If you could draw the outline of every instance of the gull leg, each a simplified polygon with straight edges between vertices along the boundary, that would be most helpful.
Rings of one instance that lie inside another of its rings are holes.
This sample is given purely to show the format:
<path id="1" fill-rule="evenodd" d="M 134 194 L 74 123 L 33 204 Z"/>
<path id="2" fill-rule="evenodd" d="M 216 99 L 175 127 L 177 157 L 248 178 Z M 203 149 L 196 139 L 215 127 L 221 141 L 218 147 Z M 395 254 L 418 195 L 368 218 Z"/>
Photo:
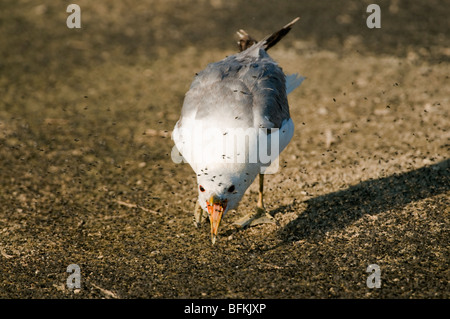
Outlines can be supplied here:
<path id="1" fill-rule="evenodd" d="M 265 211 L 263 200 L 264 179 L 264 174 L 259 174 L 259 190 L 257 206 L 257 211 Z"/>
<path id="2" fill-rule="evenodd" d="M 207 216 L 201 207 L 198 201 L 196 201 L 196 204 L 194 210 L 194 224 L 197 228 L 200 227 L 201 223 L 205 220 Z"/>
<path id="3" fill-rule="evenodd" d="M 249 226 L 253 226 L 266 223 L 274 223 L 273 217 L 265 211 L 263 200 L 264 176 L 264 174 L 259 174 L 259 190 L 257 206 L 255 212 L 249 214 L 236 221 L 234 224 L 242 228 Z"/>
<path id="4" fill-rule="evenodd" d="M 256 218 L 251 221 L 250 226 L 252 226 L 265 223 L 274 223 L 274 220 L 272 216 L 265 211 L 263 200 L 264 178 L 264 174 L 259 174 L 259 188 L 258 201 L 256 211 Z"/>

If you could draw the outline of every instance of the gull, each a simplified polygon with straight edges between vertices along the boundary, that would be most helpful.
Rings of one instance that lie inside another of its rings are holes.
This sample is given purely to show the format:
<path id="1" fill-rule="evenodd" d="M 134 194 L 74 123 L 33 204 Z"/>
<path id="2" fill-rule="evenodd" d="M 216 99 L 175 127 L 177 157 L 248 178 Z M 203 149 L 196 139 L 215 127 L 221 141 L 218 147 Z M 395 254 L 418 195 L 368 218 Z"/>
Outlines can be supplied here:
<path id="1" fill-rule="evenodd" d="M 267 54 L 267 50 L 283 38 L 300 18 L 296 18 L 278 31 L 258 42 L 242 30 L 238 31 L 240 52 L 217 62 L 209 64 L 203 71 L 197 73 L 184 99 L 180 118 L 175 125 L 172 136 L 176 148 L 184 161 L 188 162 L 197 176 L 198 199 L 194 211 L 194 223 L 197 227 L 208 217 L 210 222 L 212 245 L 216 242 L 220 222 L 227 212 L 236 208 L 248 188 L 259 174 L 259 194 L 256 210 L 235 222 L 240 227 L 250 226 L 262 223 L 273 223 L 273 217 L 265 211 L 263 199 L 264 177 L 276 165 L 278 157 L 292 139 L 294 131 L 294 124 L 290 116 L 287 95 L 300 85 L 304 78 L 296 74 L 286 76 L 276 62 Z"/>

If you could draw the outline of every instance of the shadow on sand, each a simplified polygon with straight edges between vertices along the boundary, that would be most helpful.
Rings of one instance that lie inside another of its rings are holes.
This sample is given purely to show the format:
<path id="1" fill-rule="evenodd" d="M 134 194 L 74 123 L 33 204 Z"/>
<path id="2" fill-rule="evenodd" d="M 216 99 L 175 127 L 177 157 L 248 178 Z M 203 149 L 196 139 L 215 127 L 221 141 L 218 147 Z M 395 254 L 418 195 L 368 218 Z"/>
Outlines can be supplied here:
<path id="1" fill-rule="evenodd" d="M 284 242 L 323 237 L 326 232 L 337 229 L 341 229 L 367 214 L 373 215 L 390 210 L 403 207 L 410 203 L 440 194 L 450 190 L 450 160 L 445 160 L 439 163 L 403 173 L 377 179 L 365 181 L 343 190 L 319 196 L 306 201 L 307 207 L 296 219 L 290 222 L 280 230 L 279 234 Z M 270 213 L 273 215 L 278 212 L 295 209 L 296 202 L 290 205 L 280 207 Z"/>

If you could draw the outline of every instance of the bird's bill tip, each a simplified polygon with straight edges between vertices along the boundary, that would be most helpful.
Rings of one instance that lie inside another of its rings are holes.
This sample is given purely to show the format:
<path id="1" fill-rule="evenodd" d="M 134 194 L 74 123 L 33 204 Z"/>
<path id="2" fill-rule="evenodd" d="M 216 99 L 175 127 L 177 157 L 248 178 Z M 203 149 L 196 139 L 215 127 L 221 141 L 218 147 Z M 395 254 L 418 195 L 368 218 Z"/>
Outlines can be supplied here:
<path id="1" fill-rule="evenodd" d="M 211 237 L 211 241 L 213 245 L 214 245 L 216 241 L 217 235 L 212 234 Z"/>
<path id="2" fill-rule="evenodd" d="M 217 236 L 220 223 L 224 212 L 226 207 L 226 203 L 218 202 L 208 205 L 208 210 L 210 218 L 211 228 L 211 240 L 213 244 L 215 243 Z"/>

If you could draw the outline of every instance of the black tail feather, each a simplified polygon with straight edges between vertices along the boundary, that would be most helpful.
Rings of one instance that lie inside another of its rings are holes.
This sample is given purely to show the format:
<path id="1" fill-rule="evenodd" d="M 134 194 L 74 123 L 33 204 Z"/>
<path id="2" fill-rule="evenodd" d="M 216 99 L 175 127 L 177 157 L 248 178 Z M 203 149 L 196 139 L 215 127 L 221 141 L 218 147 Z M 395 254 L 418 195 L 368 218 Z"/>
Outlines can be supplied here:
<path id="1" fill-rule="evenodd" d="M 279 30 L 268 37 L 267 37 L 263 46 L 266 51 L 275 45 L 290 31 L 292 27 L 300 18 L 298 17 L 292 21 Z M 254 44 L 258 42 L 248 34 L 248 33 L 241 29 L 237 34 L 238 34 L 240 38 L 238 42 L 238 45 L 241 52 L 252 46 Z"/>
<path id="2" fill-rule="evenodd" d="M 264 47 L 266 51 L 270 48 L 277 44 L 291 29 L 294 24 L 301 18 L 297 17 L 292 21 L 288 24 L 278 31 L 274 33 L 266 39 L 266 43 L 265 43 Z"/>

